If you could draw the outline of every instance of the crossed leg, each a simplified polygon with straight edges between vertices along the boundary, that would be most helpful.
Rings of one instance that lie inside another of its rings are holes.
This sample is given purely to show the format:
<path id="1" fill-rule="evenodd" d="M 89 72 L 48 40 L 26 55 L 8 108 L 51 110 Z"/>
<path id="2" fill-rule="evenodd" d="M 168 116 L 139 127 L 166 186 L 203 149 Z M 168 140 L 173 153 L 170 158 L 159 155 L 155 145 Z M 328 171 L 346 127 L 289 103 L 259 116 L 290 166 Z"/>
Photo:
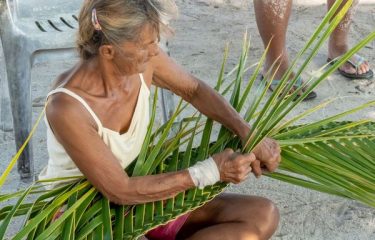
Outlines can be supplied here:
<path id="1" fill-rule="evenodd" d="M 276 230 L 279 222 L 279 212 L 275 205 L 269 200 L 261 197 L 232 194 L 223 194 L 218 196 L 213 200 L 200 208 L 192 212 L 187 220 L 177 235 L 176 239 L 186 239 L 193 240 L 197 239 L 212 240 L 228 240 L 232 239 L 239 240 L 250 240 L 269 239 Z"/>

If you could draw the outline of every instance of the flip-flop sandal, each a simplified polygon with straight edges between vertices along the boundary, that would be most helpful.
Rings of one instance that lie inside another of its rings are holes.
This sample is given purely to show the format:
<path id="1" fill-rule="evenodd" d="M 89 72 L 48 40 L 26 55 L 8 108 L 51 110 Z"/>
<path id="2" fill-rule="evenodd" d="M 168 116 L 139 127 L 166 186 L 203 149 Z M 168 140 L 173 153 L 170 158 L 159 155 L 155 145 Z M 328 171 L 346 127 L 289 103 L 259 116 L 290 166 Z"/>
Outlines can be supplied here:
<path id="1" fill-rule="evenodd" d="M 316 98 L 317 96 L 316 92 L 312 91 L 302 100 L 305 101 L 311 100 Z M 273 80 L 269 87 L 269 90 L 273 92 L 275 88 L 279 85 L 281 80 Z M 299 77 L 294 85 L 294 86 L 296 89 L 300 87 L 303 83 L 303 81 L 301 77 Z M 301 94 L 297 95 L 295 99 L 293 100 L 297 100 L 297 99 L 300 95 Z M 264 76 L 261 76 L 261 80 L 264 80 Z"/>
<path id="2" fill-rule="evenodd" d="M 367 79 L 369 80 L 373 78 L 373 72 L 370 68 L 366 73 L 358 74 L 358 69 L 360 65 L 366 61 L 363 57 L 357 54 L 355 54 L 354 56 L 353 54 L 354 61 L 350 59 L 346 61 L 348 63 L 353 66 L 356 70 L 356 73 L 349 73 L 344 71 L 339 68 L 338 69 L 339 73 L 344 76 L 350 79 Z M 332 60 L 331 58 L 327 58 L 327 62 L 328 62 L 332 65 L 338 60 Z"/>

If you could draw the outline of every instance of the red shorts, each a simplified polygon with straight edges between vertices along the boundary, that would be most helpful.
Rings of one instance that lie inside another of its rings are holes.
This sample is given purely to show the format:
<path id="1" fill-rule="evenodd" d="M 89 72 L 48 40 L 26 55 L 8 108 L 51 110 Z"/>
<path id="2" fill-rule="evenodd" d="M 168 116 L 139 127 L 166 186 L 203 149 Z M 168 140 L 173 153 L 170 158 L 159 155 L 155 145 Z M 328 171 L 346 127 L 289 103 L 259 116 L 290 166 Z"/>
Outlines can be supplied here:
<path id="1" fill-rule="evenodd" d="M 189 215 L 190 214 L 186 214 L 181 216 L 175 220 L 170 222 L 165 225 L 160 226 L 150 231 L 146 234 L 147 239 L 152 240 L 175 240 L 176 236 L 186 221 Z"/>
<path id="2" fill-rule="evenodd" d="M 165 225 L 160 226 L 154 229 L 149 231 L 146 235 L 147 239 L 150 240 L 175 240 L 176 237 L 178 233 L 186 221 L 189 215 L 189 213 L 179 217 L 173 221 L 170 222 Z M 65 205 L 59 209 L 54 215 L 52 219 L 52 222 L 56 221 L 66 210 L 66 205 Z"/>

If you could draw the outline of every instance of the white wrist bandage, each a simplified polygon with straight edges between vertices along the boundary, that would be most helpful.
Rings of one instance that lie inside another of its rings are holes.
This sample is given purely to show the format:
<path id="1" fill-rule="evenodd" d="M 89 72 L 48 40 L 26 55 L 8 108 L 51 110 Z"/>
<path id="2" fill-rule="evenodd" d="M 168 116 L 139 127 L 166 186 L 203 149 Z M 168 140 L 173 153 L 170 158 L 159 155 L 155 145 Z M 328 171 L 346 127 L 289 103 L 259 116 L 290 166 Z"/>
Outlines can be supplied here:
<path id="1" fill-rule="evenodd" d="M 214 160 L 211 157 L 203 161 L 201 161 L 197 163 L 193 166 L 189 168 L 188 169 L 188 170 L 193 181 L 196 187 L 202 189 L 207 186 L 212 185 L 220 181 L 220 173 L 218 168 L 217 165 Z"/>

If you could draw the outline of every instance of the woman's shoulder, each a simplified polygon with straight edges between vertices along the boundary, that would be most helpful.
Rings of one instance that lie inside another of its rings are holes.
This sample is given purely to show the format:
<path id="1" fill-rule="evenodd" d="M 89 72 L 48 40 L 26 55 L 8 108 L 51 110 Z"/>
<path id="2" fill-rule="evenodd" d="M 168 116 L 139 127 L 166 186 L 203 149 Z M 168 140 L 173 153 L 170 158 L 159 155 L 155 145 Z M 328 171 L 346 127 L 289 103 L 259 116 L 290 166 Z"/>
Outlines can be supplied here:
<path id="1" fill-rule="evenodd" d="M 72 67 L 64 72 L 58 75 L 54 81 L 53 82 L 51 88 L 51 90 L 53 90 L 59 87 L 61 87 L 67 84 L 73 78 L 74 74 L 75 73 L 76 73 L 79 68 L 79 64 L 76 64 L 76 65 Z"/>
<path id="2" fill-rule="evenodd" d="M 54 83 L 47 99 L 46 115 L 49 121 L 54 119 L 61 122 L 62 115 L 64 119 L 73 119 L 80 118 L 81 121 L 90 120 L 89 116 L 86 116 L 85 112 L 85 108 L 82 103 L 83 101 L 81 97 L 75 91 L 69 90 L 70 88 L 69 86 L 73 77 L 73 76 L 76 71 L 76 66 L 59 75 L 56 79 Z"/>
<path id="3" fill-rule="evenodd" d="M 68 109 L 69 109 L 73 106 L 74 109 L 74 99 L 61 91 L 61 93 L 55 90 L 63 87 L 68 83 L 75 68 L 76 67 L 73 67 L 57 76 L 51 87 L 51 90 L 48 95 L 47 100 L 48 104 L 47 105 L 47 110 L 55 110 L 53 111 L 46 111 L 51 113 L 56 111 L 57 110 L 62 111 Z"/>
<path id="4" fill-rule="evenodd" d="M 57 92 L 49 96 L 46 107 L 46 117 L 50 125 L 54 131 L 58 132 L 67 131 L 74 129 L 83 129 L 89 127 L 95 132 L 97 131 L 97 124 L 82 104 L 73 97 L 63 92 Z"/>
<path id="5" fill-rule="evenodd" d="M 64 92 L 53 92 L 55 93 L 49 95 L 48 100 L 47 98 L 46 112 L 48 119 L 52 118 L 55 116 L 64 116 L 66 117 L 73 116 L 81 111 L 81 107 L 79 105 L 78 101 L 71 96 L 67 94 Z"/>

